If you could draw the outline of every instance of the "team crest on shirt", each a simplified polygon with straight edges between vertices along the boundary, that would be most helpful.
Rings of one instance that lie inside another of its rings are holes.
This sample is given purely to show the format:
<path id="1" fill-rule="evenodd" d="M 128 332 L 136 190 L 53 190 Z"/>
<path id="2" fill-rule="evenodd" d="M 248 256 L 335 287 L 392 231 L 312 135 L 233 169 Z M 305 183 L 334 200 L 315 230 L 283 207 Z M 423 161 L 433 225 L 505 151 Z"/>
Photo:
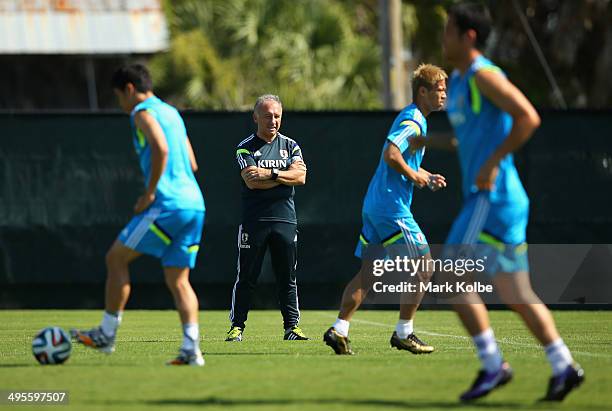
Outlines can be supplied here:
<path id="1" fill-rule="evenodd" d="M 248 233 L 243 232 L 241 235 L 241 242 L 239 247 L 242 248 L 249 249 L 250 247 L 250 245 L 248 245 L 248 241 L 249 237 Z"/>
<path id="2" fill-rule="evenodd" d="M 283 149 L 282 149 L 278 151 L 280 152 L 279 153 L 282 159 L 288 159 L 289 155 L 288 156 L 288 151 Z"/>
<path id="3" fill-rule="evenodd" d="M 420 233 L 416 233 L 416 239 L 418 243 L 418 247 L 421 251 L 422 250 L 428 247 L 423 233 L 418 232 Z"/>

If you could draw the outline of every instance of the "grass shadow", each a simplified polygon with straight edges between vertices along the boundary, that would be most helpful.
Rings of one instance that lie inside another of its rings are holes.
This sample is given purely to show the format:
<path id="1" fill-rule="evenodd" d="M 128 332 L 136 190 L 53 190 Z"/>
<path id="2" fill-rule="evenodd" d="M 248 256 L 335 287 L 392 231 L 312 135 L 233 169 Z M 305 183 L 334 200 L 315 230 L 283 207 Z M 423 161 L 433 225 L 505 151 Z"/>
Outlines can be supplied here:
<path id="1" fill-rule="evenodd" d="M 112 366 L 113 368 L 120 367 L 137 367 L 142 365 L 136 363 L 114 364 L 110 365 L 97 363 L 82 363 L 68 362 L 64 364 L 53 364 L 43 365 L 35 363 L 27 364 L 18 364 L 14 363 L 6 364 L 0 364 L 0 369 L 5 368 L 14 368 L 37 367 L 43 367 L 47 368 L 54 367 L 71 368 L 75 367 L 84 368 L 92 368 L 97 367 Z"/>
<path id="2" fill-rule="evenodd" d="M 242 355 L 249 356 L 253 355 L 258 356 L 280 356 L 284 355 L 287 356 L 291 356 L 297 354 L 294 352 L 204 352 L 203 354 L 205 357 L 210 356 L 221 356 L 228 355 L 230 356 L 235 355 L 237 356 Z"/>
<path id="3" fill-rule="evenodd" d="M 348 406 L 369 406 L 379 408 L 403 408 L 408 409 L 453 408 L 457 409 L 466 408 L 489 408 L 493 409 L 501 407 L 505 407 L 515 409 L 525 409 L 542 408 L 535 404 L 526 404 L 515 402 L 486 402 L 462 403 L 455 401 L 431 401 L 409 400 L 389 400 L 377 398 L 365 399 L 356 399 L 334 398 L 317 399 L 309 398 L 304 399 L 294 398 L 245 399 L 223 398 L 211 396 L 199 399 L 167 399 L 148 401 L 144 403 L 154 406 L 217 406 L 234 407 L 238 408 L 248 406 L 268 406 L 291 405 L 332 405 L 342 404 Z"/>

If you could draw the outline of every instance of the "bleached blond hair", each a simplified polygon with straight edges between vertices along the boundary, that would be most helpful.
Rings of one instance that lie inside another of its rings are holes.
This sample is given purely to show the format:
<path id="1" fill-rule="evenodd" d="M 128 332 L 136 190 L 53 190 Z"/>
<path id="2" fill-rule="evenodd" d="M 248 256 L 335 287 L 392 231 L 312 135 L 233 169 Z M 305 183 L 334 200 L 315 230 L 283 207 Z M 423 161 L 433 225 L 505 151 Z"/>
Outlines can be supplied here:
<path id="1" fill-rule="evenodd" d="M 435 65 L 429 64 L 420 64 L 413 73 L 411 86 L 412 85 L 413 100 L 415 100 L 420 87 L 425 87 L 429 90 L 433 89 L 439 81 L 445 81 L 448 77 L 445 71 L 441 68 Z"/>

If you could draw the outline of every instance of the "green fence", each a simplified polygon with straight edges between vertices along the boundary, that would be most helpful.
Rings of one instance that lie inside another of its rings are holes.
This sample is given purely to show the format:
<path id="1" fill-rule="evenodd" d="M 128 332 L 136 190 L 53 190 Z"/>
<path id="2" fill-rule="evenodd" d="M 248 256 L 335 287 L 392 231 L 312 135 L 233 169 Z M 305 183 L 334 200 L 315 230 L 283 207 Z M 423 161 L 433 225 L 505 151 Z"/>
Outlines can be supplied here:
<path id="1" fill-rule="evenodd" d="M 102 300 L 104 275 L 104 254 L 129 217 L 134 202 L 142 189 L 142 180 L 132 148 L 127 116 L 116 114 L 6 114 L 0 115 L 0 295 L 0 306 L 98 306 Z M 308 184 L 295 190 L 300 233 L 299 272 L 301 306 L 325 306 L 337 302 L 339 289 L 351 277 L 359 265 L 353 254 L 359 231 L 362 199 L 381 152 L 381 147 L 395 112 L 285 112 L 282 132 L 300 142 L 308 168 Z M 515 158 L 532 203 L 528 238 L 530 243 L 612 243 L 612 112 L 543 112 L 543 124 L 533 139 Z M 236 237 L 240 214 L 240 179 L 235 159 L 235 145 L 254 131 L 250 113 L 191 113 L 183 115 L 201 168 L 197 175 L 207 203 L 206 223 L 200 255 L 191 279 L 204 297 L 203 306 L 226 307 L 229 302 L 229 292 L 236 276 Z M 438 193 L 416 190 L 413 208 L 414 215 L 431 243 L 442 243 L 460 204 L 460 176 L 455 153 L 429 150 L 422 166 L 445 175 L 450 187 Z M 154 260 L 145 258 L 132 267 L 135 290 L 132 306 L 168 306 L 172 302 L 162 289 L 161 270 Z M 430 132 L 450 129 L 444 114 L 436 113 L 430 117 Z M 273 276 L 267 270 L 262 276 L 263 295 Z"/>

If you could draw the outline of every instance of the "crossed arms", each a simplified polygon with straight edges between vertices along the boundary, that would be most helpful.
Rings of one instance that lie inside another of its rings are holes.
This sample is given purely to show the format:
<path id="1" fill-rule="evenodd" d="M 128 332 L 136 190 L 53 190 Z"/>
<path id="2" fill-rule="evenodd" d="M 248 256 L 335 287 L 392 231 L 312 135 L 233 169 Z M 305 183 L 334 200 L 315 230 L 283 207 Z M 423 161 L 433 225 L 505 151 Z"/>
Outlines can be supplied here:
<path id="1" fill-rule="evenodd" d="M 253 166 L 248 166 L 241 171 L 241 176 L 249 189 L 269 189 L 281 185 L 293 186 L 304 185 L 306 181 L 306 165 L 302 160 L 298 160 L 293 162 L 288 169 L 279 171 L 276 180 L 271 180 L 272 176 L 272 170 Z"/>

